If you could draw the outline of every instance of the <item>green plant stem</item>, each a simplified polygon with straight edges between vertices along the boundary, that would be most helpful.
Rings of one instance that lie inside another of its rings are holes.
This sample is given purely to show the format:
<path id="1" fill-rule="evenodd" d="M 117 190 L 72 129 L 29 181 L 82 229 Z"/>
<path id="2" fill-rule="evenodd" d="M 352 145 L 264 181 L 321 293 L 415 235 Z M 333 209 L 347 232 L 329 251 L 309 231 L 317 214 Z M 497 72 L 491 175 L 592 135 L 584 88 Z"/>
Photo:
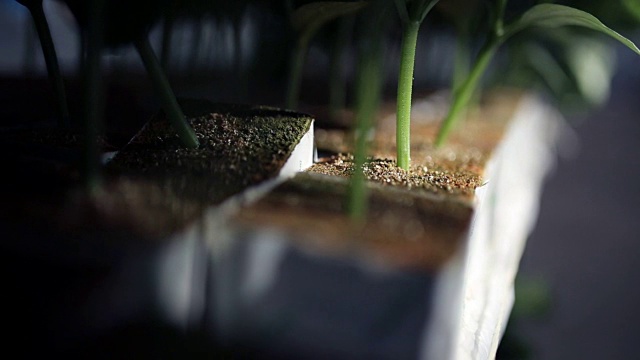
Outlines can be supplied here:
<path id="1" fill-rule="evenodd" d="M 492 30 L 484 46 L 480 51 L 471 71 L 466 79 L 461 86 L 453 89 L 452 94 L 452 102 L 447 115 L 441 125 L 434 144 L 437 147 L 442 146 L 446 140 L 449 134 L 473 98 L 476 89 L 483 75 L 500 45 L 505 40 L 503 19 L 506 6 L 507 0 L 496 0 L 495 5 L 495 16 Z"/>
<path id="2" fill-rule="evenodd" d="M 166 77 L 163 72 L 161 67 L 146 36 L 144 36 L 135 41 L 136 48 L 149 74 L 156 92 L 160 98 L 162 107 L 167 117 L 177 133 L 184 146 L 190 148 L 196 148 L 200 145 L 194 131 L 187 122 Z"/>
<path id="3" fill-rule="evenodd" d="M 455 47 L 454 62 L 451 90 L 453 94 L 461 87 L 468 75 L 470 70 L 470 58 L 469 33 L 461 26 L 457 26 Z"/>
<path id="4" fill-rule="evenodd" d="M 65 90 L 63 81 L 59 66 L 56 52 L 46 17 L 42 5 L 41 1 L 29 6 L 28 8 L 33 18 L 40 42 L 46 65 L 49 78 L 52 84 L 53 89 L 57 104 L 58 116 L 58 122 L 61 127 L 69 127 L 69 114 Z"/>
<path id="5" fill-rule="evenodd" d="M 398 79 L 397 104 L 396 139 L 397 153 L 397 163 L 400 168 L 408 170 L 410 163 L 410 122 L 411 108 L 413 79 L 415 56 L 418 34 L 420 23 L 416 21 L 407 22 L 403 31 L 402 40 L 401 61 Z"/>
<path id="6" fill-rule="evenodd" d="M 362 223 L 366 215 L 367 209 L 367 190 L 365 184 L 366 179 L 363 171 L 363 167 L 367 157 L 368 139 L 372 126 L 373 120 L 380 96 L 381 91 L 380 66 L 380 52 L 374 52 L 373 54 L 368 53 L 362 57 L 359 67 L 359 73 L 357 89 L 357 109 L 355 139 L 354 170 L 351 180 L 350 186 L 348 207 L 351 218 L 357 223 Z"/>
<path id="7" fill-rule="evenodd" d="M 307 50 L 307 46 L 306 42 L 299 41 L 296 46 L 292 54 L 288 84 L 286 101 L 285 106 L 289 109 L 295 110 L 298 105 L 302 73 L 304 65 Z"/>
<path id="8" fill-rule="evenodd" d="M 506 8 L 507 0 L 496 0 L 495 6 L 496 6 L 495 10 L 495 14 L 496 18 L 495 20 L 493 29 L 494 33 L 493 35 L 499 38 L 503 36 L 504 32 L 504 13 Z"/>
<path id="9" fill-rule="evenodd" d="M 464 83 L 454 92 L 451 106 L 447 115 L 441 125 L 435 143 L 436 148 L 442 146 L 451 131 L 453 127 L 460 117 L 461 112 L 465 109 L 472 97 L 482 76 L 492 59 L 499 45 L 499 41 L 493 40 L 487 43 L 481 50 L 475 63 Z"/>
<path id="10" fill-rule="evenodd" d="M 364 173 L 364 165 L 367 160 L 369 141 L 373 126 L 373 120 L 381 98 L 383 79 L 380 75 L 383 67 L 384 36 L 389 25 L 388 14 L 390 3 L 386 0 L 373 0 L 363 17 L 368 20 L 359 30 L 357 73 L 355 91 L 356 116 L 354 126 L 355 143 L 354 150 L 354 166 L 349 185 L 349 194 L 347 206 L 352 223 L 355 238 L 364 225 L 368 209 L 368 193 L 366 185 L 366 177 Z"/>
<path id="11" fill-rule="evenodd" d="M 85 138 L 84 165 L 85 189 L 91 196 L 101 189 L 103 180 L 101 171 L 100 150 L 98 138 L 102 130 L 103 122 L 103 87 L 101 75 L 101 52 L 103 43 L 104 23 L 101 17 L 106 0 L 92 0 L 89 9 L 88 24 L 86 32 L 86 57 L 83 62 L 83 84 L 85 100 L 84 113 L 84 128 Z"/>

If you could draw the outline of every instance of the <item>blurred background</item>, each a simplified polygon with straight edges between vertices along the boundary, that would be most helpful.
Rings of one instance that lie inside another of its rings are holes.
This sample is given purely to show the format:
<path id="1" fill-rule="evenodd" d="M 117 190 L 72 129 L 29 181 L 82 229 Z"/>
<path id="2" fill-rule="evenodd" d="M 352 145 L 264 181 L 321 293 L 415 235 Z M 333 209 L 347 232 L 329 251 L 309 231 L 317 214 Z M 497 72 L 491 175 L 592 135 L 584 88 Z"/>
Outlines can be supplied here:
<path id="1" fill-rule="evenodd" d="M 537 92 L 564 112 L 570 129 L 559 147 L 559 163 L 548 180 L 541 203 L 539 221 L 526 247 L 517 284 L 517 301 L 499 358 L 568 359 L 637 358 L 636 340 L 640 338 L 640 290 L 636 285 L 640 278 L 640 151 L 640 58 L 625 47 L 588 31 L 564 30 L 545 34 L 526 33 L 501 51 L 486 79 L 486 85 L 520 86 Z M 151 29 L 150 38 L 178 96 L 206 98 L 221 102 L 237 102 L 284 106 L 290 57 L 296 43 L 284 1 L 255 1 L 250 4 L 225 9 L 201 7 L 177 10 L 161 20 Z M 28 11 L 14 0 L 0 0 L 0 125 L 12 128 L 51 120 L 54 105 L 39 42 Z M 355 42 L 349 39 L 335 56 L 335 40 L 355 34 L 353 20 L 328 23 L 311 42 L 304 67 L 299 109 L 318 115 L 320 126 L 348 126 L 342 118 L 327 111 L 327 104 L 334 100 L 340 109 L 350 106 L 356 65 Z M 477 33 L 451 19 L 463 19 L 481 28 L 486 19 L 470 11 L 484 6 L 482 1 L 449 1 L 457 6 L 442 7 L 428 18 L 421 31 L 416 64 L 416 97 L 451 86 L 457 39 L 466 39 L 461 45 L 473 54 L 479 44 Z M 106 49 L 103 58 L 107 92 L 106 119 L 108 138 L 115 146 L 124 144 L 159 107 L 138 56 L 129 44 Z M 80 36 L 72 14 L 62 1 L 43 2 L 67 87 L 72 121 L 80 118 L 80 88 L 78 78 Z M 639 23 L 624 2 L 575 1 L 563 2 L 589 11 L 636 43 L 640 41 Z M 384 57 L 385 100 L 392 101 L 399 54 L 399 27 L 396 21 L 390 21 Z M 328 73 L 337 73 L 343 89 L 336 98 L 330 99 Z M 536 1 L 512 1 L 507 15 L 514 17 Z"/>
<path id="2" fill-rule="evenodd" d="M 640 311 L 636 308 L 640 300 L 640 290 L 636 285 L 640 280 L 640 185 L 640 105 L 637 100 L 640 93 L 640 59 L 621 47 L 617 47 L 617 71 L 613 79 L 610 98 L 603 107 L 585 114 L 568 117 L 573 122 L 578 150 L 567 158 L 562 158 L 546 184 L 542 199 L 538 224 L 529 240 L 521 263 L 520 280 L 525 283 L 542 281 L 548 292 L 548 309 L 539 316 L 513 323 L 513 331 L 522 336 L 534 358 L 549 359 L 631 359 L 637 357 L 636 341 L 640 338 Z M 636 43 L 640 38 L 637 33 L 632 37 Z"/>

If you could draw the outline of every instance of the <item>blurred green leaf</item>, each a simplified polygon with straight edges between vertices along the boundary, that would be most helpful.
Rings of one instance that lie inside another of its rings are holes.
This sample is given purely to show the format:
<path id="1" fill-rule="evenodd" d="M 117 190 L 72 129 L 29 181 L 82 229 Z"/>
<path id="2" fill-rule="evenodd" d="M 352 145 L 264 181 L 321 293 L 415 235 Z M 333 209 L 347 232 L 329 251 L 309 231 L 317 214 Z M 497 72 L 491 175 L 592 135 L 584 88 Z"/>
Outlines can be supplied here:
<path id="1" fill-rule="evenodd" d="M 573 81 L 567 74 L 559 61 L 550 50 L 536 43 L 533 42 L 524 44 L 522 50 L 525 55 L 522 61 L 526 61 L 526 65 L 537 73 L 549 88 L 554 95 L 559 96 L 566 92 L 566 84 L 570 83 Z"/>
<path id="2" fill-rule="evenodd" d="M 629 12 L 632 15 L 638 20 L 640 21 L 640 0 L 622 0 L 622 2 L 625 7 Z"/>
<path id="3" fill-rule="evenodd" d="M 399 15 L 403 23 L 406 23 L 410 21 L 415 21 L 421 23 L 430 11 L 440 0 L 395 0 L 396 7 Z"/>
<path id="4" fill-rule="evenodd" d="M 549 284 L 544 279 L 524 279 L 526 280 L 517 279 L 514 287 L 515 293 L 515 300 L 511 314 L 511 319 L 532 318 L 541 317 L 549 313 L 552 306 L 552 298 Z"/>
<path id="5" fill-rule="evenodd" d="M 317 2 L 307 4 L 300 7 L 294 11 L 291 17 L 292 26 L 298 33 L 300 37 L 300 41 L 305 42 L 312 38 L 318 29 L 324 24 L 339 17 L 355 13 L 362 9 L 367 5 L 366 1 L 349 2 L 327 1 Z"/>
<path id="6" fill-rule="evenodd" d="M 410 21 L 410 19 L 408 11 L 405 0 L 395 0 L 395 4 L 399 15 L 403 23 L 406 23 Z"/>
<path id="7" fill-rule="evenodd" d="M 589 104 L 598 106 L 604 104 L 609 97 L 611 80 L 614 74 L 615 62 L 614 54 L 609 47 L 602 43 L 592 39 L 585 39 L 574 43 L 566 49 L 566 61 L 573 76 L 580 94 Z"/>
<path id="8" fill-rule="evenodd" d="M 594 30 L 609 36 L 617 40 L 635 52 L 640 55 L 640 49 L 631 41 L 608 27 L 595 17 L 583 11 L 573 8 L 561 5 L 551 4 L 541 4 L 533 7 L 522 15 L 522 17 L 506 28 L 504 39 L 518 32 L 530 27 L 556 28 L 566 26 L 579 26 Z"/>
<path id="9" fill-rule="evenodd" d="M 422 22 L 426 16 L 431 10 L 439 1 L 440 0 L 424 0 L 419 3 L 418 11 L 419 17 L 419 21 Z"/>

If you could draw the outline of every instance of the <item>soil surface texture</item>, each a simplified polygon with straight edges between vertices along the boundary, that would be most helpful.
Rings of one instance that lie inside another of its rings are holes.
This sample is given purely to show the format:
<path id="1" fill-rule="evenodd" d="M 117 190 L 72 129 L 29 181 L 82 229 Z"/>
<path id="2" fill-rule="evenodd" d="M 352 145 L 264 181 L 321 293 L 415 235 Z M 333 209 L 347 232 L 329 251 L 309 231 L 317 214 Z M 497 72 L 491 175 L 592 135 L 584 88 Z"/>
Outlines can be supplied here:
<path id="1" fill-rule="evenodd" d="M 29 140 L 27 158 L 15 160 L 11 157 L 11 176 L 3 181 L 11 191 L 5 198 L 9 203 L 1 211 L 19 222 L 23 219 L 68 233 L 131 234 L 143 239 L 163 239 L 184 228 L 200 216 L 210 206 L 218 204 L 249 187 L 276 177 L 295 147 L 311 125 L 313 119 L 307 115 L 267 107 L 217 104 L 203 100 L 180 101 L 189 124 L 194 128 L 201 145 L 198 149 L 187 149 L 182 146 L 177 135 L 162 112 L 153 117 L 125 147 L 107 164 L 105 182 L 100 190 L 90 195 L 82 188 L 77 167 L 80 152 L 74 150 L 73 164 L 32 160 L 31 149 L 40 149 L 40 145 L 53 145 L 63 148 L 78 148 L 82 141 L 80 137 L 63 131 L 36 132 L 27 130 L 5 133 L 13 143 Z M 45 188 L 39 189 L 43 179 L 47 179 Z M 61 154 L 67 158 L 67 151 Z"/>
<path id="2" fill-rule="evenodd" d="M 466 232 L 471 219 L 472 209 L 466 202 L 449 197 L 422 191 L 417 193 L 406 189 L 376 184 L 369 187 L 369 211 L 365 220 L 358 223 L 346 216 L 346 199 L 349 183 L 347 178 L 313 173 L 302 173 L 278 187 L 258 202 L 242 210 L 235 219 L 237 225 L 244 229 L 253 227 L 259 231 L 266 228 L 285 229 L 288 240 L 315 251 L 337 255 L 348 253 L 355 254 L 369 261 L 391 264 L 397 267 L 432 270 L 436 269 L 454 253 L 458 246 L 458 239 Z"/>
<path id="3" fill-rule="evenodd" d="M 467 232 L 475 209 L 475 190 L 485 183 L 484 171 L 494 149 L 498 145 L 522 95 L 513 93 L 506 96 L 486 97 L 478 110 L 468 112 L 466 119 L 453 133 L 448 143 L 441 148 L 435 148 L 432 143 L 438 128 L 440 115 L 424 110 L 433 107 L 427 103 L 414 108 L 412 115 L 411 168 L 407 171 L 397 168 L 395 158 L 395 118 L 392 106 L 383 106 L 377 117 L 375 133 L 372 137 L 368 160 L 363 166 L 369 196 L 366 217 L 361 222 L 354 222 L 347 213 L 349 179 L 354 172 L 353 156 L 349 154 L 352 144 L 352 135 L 346 129 L 326 129 L 315 132 L 318 149 L 334 154 L 322 158 L 305 173 L 290 180 L 256 203 L 242 209 L 236 220 L 244 227 L 271 227 L 282 230 L 289 239 L 303 246 L 326 252 L 356 255 L 395 266 L 435 270 L 453 255 Z"/>
<path id="4" fill-rule="evenodd" d="M 396 162 L 390 159 L 369 159 L 362 167 L 367 180 L 380 184 L 411 189 L 422 189 L 435 193 L 442 193 L 469 198 L 473 196 L 475 189 L 483 184 L 479 175 L 462 167 L 442 166 L 435 163 L 428 165 L 414 165 L 407 171 L 397 167 Z M 345 177 L 351 177 L 354 171 L 355 163 L 352 155 L 338 154 L 314 164 L 308 171 L 322 174 Z"/>
<path id="5" fill-rule="evenodd" d="M 134 210 L 141 218 L 141 223 L 159 224 L 160 228 L 154 231 L 155 235 L 174 231 L 203 212 L 206 207 L 220 203 L 247 188 L 277 176 L 298 142 L 311 126 L 312 118 L 307 115 L 272 108 L 235 105 L 225 105 L 193 100 L 182 103 L 184 111 L 200 142 L 199 149 L 189 149 L 182 146 L 176 133 L 162 113 L 152 119 L 108 165 L 109 172 L 115 175 L 120 184 L 113 186 L 112 200 L 113 208 L 124 207 Z M 152 220 L 144 221 L 145 213 L 153 214 Z"/>

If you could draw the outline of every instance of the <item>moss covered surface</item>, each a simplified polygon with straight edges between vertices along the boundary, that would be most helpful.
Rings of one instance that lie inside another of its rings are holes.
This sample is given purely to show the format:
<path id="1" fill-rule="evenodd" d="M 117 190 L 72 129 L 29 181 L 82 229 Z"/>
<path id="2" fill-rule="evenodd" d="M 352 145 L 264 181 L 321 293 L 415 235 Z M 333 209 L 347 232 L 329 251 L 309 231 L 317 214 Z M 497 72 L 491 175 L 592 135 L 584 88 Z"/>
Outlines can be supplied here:
<path id="1" fill-rule="evenodd" d="M 15 160 L 13 155 L 7 158 L 11 176 L 3 178 L 4 207 L 0 207 L 0 212 L 16 223 L 28 222 L 53 231 L 70 234 L 85 234 L 92 239 L 96 237 L 132 239 L 162 239 L 183 228 L 202 214 L 207 207 L 217 204 L 249 187 L 277 176 L 293 150 L 312 124 L 312 118 L 308 115 L 264 107 L 218 104 L 202 100 L 189 100 L 181 103 L 190 124 L 194 127 L 201 144 L 197 150 L 182 148 L 176 133 L 160 112 L 107 164 L 107 178 L 101 190 L 90 196 L 82 189 L 76 167 L 60 169 L 61 165 L 27 159 Z M 65 148 L 77 148 L 81 142 L 80 137 L 63 132 L 14 131 L 1 134 L 15 142 L 29 140 L 31 144 L 45 144 Z"/>
<path id="2" fill-rule="evenodd" d="M 219 203 L 251 186 L 276 177 L 298 142 L 311 126 L 312 118 L 307 115 L 265 107 L 217 104 L 204 101 L 182 101 L 183 109 L 200 142 L 199 149 L 188 149 L 181 146 L 179 139 L 162 113 L 153 118 L 108 165 L 109 173 L 114 176 L 117 184 L 110 186 L 110 200 L 103 199 L 102 203 L 109 203 L 111 209 L 126 208 L 136 213 L 142 222 L 160 224 L 161 229 L 148 228 L 156 235 L 176 230 L 202 213 L 206 207 Z"/>
<path id="3" fill-rule="evenodd" d="M 188 102 L 185 108 L 189 123 L 194 129 L 201 144 L 198 149 L 189 149 L 182 147 L 176 134 L 162 115 L 156 117 L 146 125 L 124 149 L 109 163 L 108 168 L 114 173 L 166 182 L 178 193 L 188 198 L 213 203 L 218 203 L 245 188 L 276 176 L 305 132 L 310 128 L 311 118 L 305 115 L 268 108 L 209 104 L 202 102 Z"/>

